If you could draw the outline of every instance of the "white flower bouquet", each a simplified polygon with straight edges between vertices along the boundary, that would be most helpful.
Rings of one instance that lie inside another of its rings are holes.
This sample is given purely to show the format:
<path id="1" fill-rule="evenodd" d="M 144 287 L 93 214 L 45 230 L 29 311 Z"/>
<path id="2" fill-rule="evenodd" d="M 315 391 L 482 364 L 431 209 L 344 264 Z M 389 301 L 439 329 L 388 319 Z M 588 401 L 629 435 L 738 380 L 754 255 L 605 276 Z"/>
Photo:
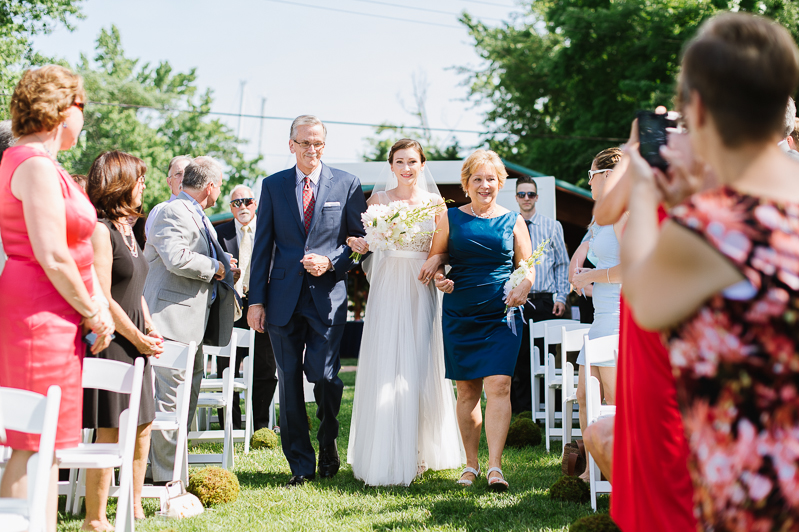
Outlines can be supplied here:
<path id="1" fill-rule="evenodd" d="M 543 254 L 545 253 L 544 249 L 549 243 L 549 239 L 541 242 L 528 259 L 521 261 L 519 265 L 512 273 L 510 277 L 504 286 L 504 292 L 503 301 L 506 301 L 510 291 L 517 287 L 529 274 L 534 268 L 535 264 L 541 264 Z M 517 334 L 516 330 L 514 317 L 515 313 L 515 307 L 506 307 L 505 310 L 508 320 L 508 325 L 515 336 Z"/>
<path id="2" fill-rule="evenodd" d="M 411 208 L 405 202 L 395 201 L 388 204 L 372 204 L 361 216 L 362 221 L 366 232 L 365 239 L 372 251 L 385 250 L 395 250 L 400 246 L 407 243 L 416 235 L 426 233 L 421 230 L 421 223 L 431 218 L 446 209 L 445 203 L 441 203 L 435 198 L 430 198 L 422 206 Z M 362 255 L 354 251 L 349 257 L 356 261 L 360 261 Z"/>

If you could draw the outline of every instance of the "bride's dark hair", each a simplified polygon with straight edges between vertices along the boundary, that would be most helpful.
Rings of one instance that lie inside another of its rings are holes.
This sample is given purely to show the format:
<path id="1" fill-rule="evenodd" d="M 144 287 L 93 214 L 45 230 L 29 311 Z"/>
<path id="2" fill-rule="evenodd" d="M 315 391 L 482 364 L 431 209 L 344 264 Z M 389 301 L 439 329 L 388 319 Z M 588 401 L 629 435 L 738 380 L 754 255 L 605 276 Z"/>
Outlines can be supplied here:
<path id="1" fill-rule="evenodd" d="M 392 164 L 396 152 L 403 149 L 414 149 L 419 153 L 422 163 L 426 163 L 426 157 L 423 149 L 420 143 L 414 139 L 403 138 L 396 142 L 391 148 L 389 153 L 388 162 Z"/>

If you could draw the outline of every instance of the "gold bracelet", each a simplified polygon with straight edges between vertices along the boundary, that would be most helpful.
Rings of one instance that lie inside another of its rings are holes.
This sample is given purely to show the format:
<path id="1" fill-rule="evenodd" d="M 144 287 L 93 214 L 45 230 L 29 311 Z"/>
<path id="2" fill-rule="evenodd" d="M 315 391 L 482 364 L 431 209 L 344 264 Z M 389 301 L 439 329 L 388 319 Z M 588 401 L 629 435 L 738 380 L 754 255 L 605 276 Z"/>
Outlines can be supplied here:
<path id="1" fill-rule="evenodd" d="M 95 312 L 88 316 L 84 316 L 84 319 L 88 320 L 92 320 L 93 318 L 97 316 L 100 311 L 100 307 L 98 304 L 97 310 L 96 308 Z"/>
<path id="2" fill-rule="evenodd" d="M 606 269 L 607 280 L 608 284 L 610 284 L 609 273 L 609 268 Z"/>

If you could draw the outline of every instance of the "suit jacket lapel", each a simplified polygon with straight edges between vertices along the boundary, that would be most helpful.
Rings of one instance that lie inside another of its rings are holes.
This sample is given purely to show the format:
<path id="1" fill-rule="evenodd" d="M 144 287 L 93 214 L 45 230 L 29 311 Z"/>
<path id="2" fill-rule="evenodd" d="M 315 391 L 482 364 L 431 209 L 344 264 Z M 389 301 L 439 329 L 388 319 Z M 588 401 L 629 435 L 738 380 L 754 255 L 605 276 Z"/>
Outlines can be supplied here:
<path id="1" fill-rule="evenodd" d="M 296 165 L 287 177 L 283 183 L 283 190 L 286 197 L 288 207 L 291 212 L 301 231 L 304 233 L 304 225 L 302 222 L 297 201 L 296 192 L 296 180 L 297 176 L 296 171 Z"/>
<path id="2" fill-rule="evenodd" d="M 314 211 L 309 232 L 312 232 L 317 221 L 321 215 L 324 204 L 329 194 L 332 183 L 332 173 L 328 167 L 322 163 L 322 169 L 320 177 L 316 201 L 315 202 Z"/>

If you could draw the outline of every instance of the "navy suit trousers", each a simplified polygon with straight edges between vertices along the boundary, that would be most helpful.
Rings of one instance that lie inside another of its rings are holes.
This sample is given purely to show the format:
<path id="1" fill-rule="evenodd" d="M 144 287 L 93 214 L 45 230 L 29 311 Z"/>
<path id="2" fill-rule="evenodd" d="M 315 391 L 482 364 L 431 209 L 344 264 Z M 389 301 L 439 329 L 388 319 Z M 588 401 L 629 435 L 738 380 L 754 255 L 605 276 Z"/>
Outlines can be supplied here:
<path id="1" fill-rule="evenodd" d="M 332 445 L 336 440 L 339 430 L 338 416 L 343 390 L 343 383 L 338 375 L 341 366 L 339 350 L 344 328 L 344 324 L 328 326 L 320 318 L 306 278 L 303 283 L 297 305 L 288 323 L 284 326 L 267 325 L 277 364 L 280 405 L 280 426 L 282 447 L 293 474 L 306 476 L 316 472 L 316 458 L 310 438 L 303 392 L 303 372 L 314 387 L 314 394 L 317 407 L 316 416 L 321 422 L 317 437 L 320 447 Z"/>

